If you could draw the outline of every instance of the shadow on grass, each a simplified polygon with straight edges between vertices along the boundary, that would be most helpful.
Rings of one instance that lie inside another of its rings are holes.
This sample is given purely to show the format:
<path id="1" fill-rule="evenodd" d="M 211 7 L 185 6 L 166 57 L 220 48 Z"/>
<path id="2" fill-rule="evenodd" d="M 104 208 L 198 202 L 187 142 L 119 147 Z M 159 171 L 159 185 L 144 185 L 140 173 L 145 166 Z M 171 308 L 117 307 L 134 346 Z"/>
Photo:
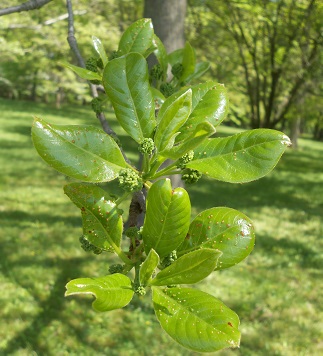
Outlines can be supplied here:
<path id="1" fill-rule="evenodd" d="M 59 215 L 39 214 L 30 214 L 23 211 L 16 210 L 14 211 L 7 211 L 1 212 L 1 223 L 2 227 L 8 226 L 8 227 L 17 225 L 19 223 L 23 223 L 22 227 L 37 222 L 46 221 L 46 224 L 51 225 L 55 223 L 63 223 L 69 226 L 77 227 L 81 226 L 81 217 L 67 216 Z"/>
<path id="2" fill-rule="evenodd" d="M 67 282 L 80 274 L 80 264 L 87 259 L 85 257 L 79 258 L 61 259 L 55 259 L 55 264 L 59 263 L 60 271 L 52 287 L 50 294 L 48 298 L 38 303 L 41 312 L 37 314 L 29 325 L 8 342 L 3 352 L 3 355 L 9 355 L 20 348 L 24 348 L 28 349 L 28 346 L 32 346 L 33 350 L 38 354 L 50 354 L 50 351 L 39 342 L 39 336 L 44 328 L 48 326 L 52 321 L 58 319 L 64 308 L 65 299 L 62 296 L 62 291 Z M 6 266 L 6 270 L 2 271 L 5 273 L 11 268 L 10 262 L 6 263 L 6 256 L 2 255 L 1 258 L 2 263 Z M 30 265 L 30 263 L 35 263 L 35 260 L 32 261 L 28 260 L 23 261 L 19 260 L 19 265 Z M 48 265 L 48 259 L 44 262 Z M 80 341 L 82 341 L 80 335 L 79 337 Z"/>

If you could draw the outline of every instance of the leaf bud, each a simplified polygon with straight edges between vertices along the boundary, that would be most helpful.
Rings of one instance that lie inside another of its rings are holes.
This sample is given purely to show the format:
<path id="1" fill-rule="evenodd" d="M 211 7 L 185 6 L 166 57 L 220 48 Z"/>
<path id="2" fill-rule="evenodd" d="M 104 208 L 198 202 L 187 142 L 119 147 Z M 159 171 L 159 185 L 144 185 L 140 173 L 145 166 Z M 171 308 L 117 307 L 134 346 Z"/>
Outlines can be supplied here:
<path id="1" fill-rule="evenodd" d="M 155 146 L 153 139 L 149 138 L 144 138 L 142 142 L 140 144 L 138 148 L 139 152 L 143 153 L 152 154 L 153 150 L 154 150 Z"/>
<path id="2" fill-rule="evenodd" d="M 161 266 L 165 268 L 169 266 L 175 261 L 177 260 L 177 254 L 176 250 L 173 250 L 170 254 L 164 257 L 161 263 Z"/>
<path id="3" fill-rule="evenodd" d="M 177 63 L 172 67 L 171 72 L 174 76 L 175 78 L 179 79 L 181 76 L 183 72 L 183 65 L 181 63 Z"/>
<path id="4" fill-rule="evenodd" d="M 166 98 L 170 96 L 175 92 L 175 88 L 171 85 L 173 84 L 167 83 L 162 83 L 160 87 L 160 90 L 161 92 Z"/>
<path id="5" fill-rule="evenodd" d="M 97 67 L 101 69 L 104 69 L 104 67 L 102 59 L 99 57 L 98 59 L 97 57 L 96 63 Z"/>
<path id="6" fill-rule="evenodd" d="M 138 236 L 139 229 L 135 226 L 133 226 L 129 227 L 125 232 L 125 235 L 130 238 L 137 238 Z"/>
<path id="7" fill-rule="evenodd" d="M 98 72 L 97 63 L 97 58 L 93 57 L 91 57 L 87 59 L 85 63 L 85 66 L 87 70 L 97 73 Z"/>
<path id="8" fill-rule="evenodd" d="M 151 79 L 154 79 L 159 80 L 163 77 L 163 73 L 164 74 L 162 69 L 160 65 L 158 64 L 157 64 L 153 66 L 150 71 L 150 75 Z"/>
<path id="9" fill-rule="evenodd" d="M 91 104 L 92 109 L 96 114 L 97 112 L 97 114 L 102 112 L 103 110 L 103 101 L 98 97 L 96 97 L 92 99 Z"/>
<path id="10" fill-rule="evenodd" d="M 114 50 L 111 54 L 111 57 L 110 55 L 109 60 L 112 60 L 116 58 L 120 57 L 120 54 L 118 50 Z"/>
<path id="11" fill-rule="evenodd" d="M 109 272 L 112 274 L 118 273 L 122 273 L 123 271 L 123 265 L 119 264 L 112 264 L 114 265 L 110 265 L 109 268 Z"/>

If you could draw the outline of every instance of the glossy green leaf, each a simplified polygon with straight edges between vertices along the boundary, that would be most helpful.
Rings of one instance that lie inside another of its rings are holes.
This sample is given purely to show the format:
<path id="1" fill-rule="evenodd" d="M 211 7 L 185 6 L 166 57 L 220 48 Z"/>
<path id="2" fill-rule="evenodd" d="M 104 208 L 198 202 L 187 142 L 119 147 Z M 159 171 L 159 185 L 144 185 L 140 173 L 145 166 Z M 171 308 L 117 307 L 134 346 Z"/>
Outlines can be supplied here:
<path id="1" fill-rule="evenodd" d="M 127 29 L 123 34 L 120 40 L 119 45 L 119 51 L 121 55 L 130 53 L 131 52 L 136 52 L 145 55 L 148 49 L 152 47 L 153 43 L 153 38 L 154 32 L 152 23 L 150 19 L 145 19 L 145 18 L 137 21 L 130 25 Z"/>
<path id="2" fill-rule="evenodd" d="M 131 53 L 122 57 L 114 59 L 108 63 L 104 70 L 103 77 L 103 83 L 107 94 L 114 108 L 116 116 L 120 124 L 124 129 L 135 141 L 140 142 L 145 138 L 150 138 L 156 125 L 155 118 L 155 110 L 153 97 L 150 88 L 148 76 L 148 69 L 146 61 L 143 56 L 137 53 Z"/>
<path id="3" fill-rule="evenodd" d="M 183 50 L 183 57 L 182 62 L 183 68 L 183 72 L 180 78 L 179 79 L 180 82 L 184 82 L 187 78 L 195 72 L 196 59 L 195 52 L 193 48 L 188 41 L 186 43 Z"/>
<path id="4" fill-rule="evenodd" d="M 191 206 L 188 194 L 183 188 L 177 188 L 173 190 L 169 179 L 163 179 L 154 183 L 148 191 L 147 200 L 147 206 L 144 224 L 142 233 L 146 254 L 153 248 L 158 254 L 160 258 L 164 257 L 177 248 L 183 241 L 187 233 L 189 227 L 190 221 Z"/>
<path id="5" fill-rule="evenodd" d="M 203 122 L 209 122 L 216 128 L 226 117 L 228 110 L 228 98 L 226 89 L 220 84 L 211 81 L 201 84 L 192 87 L 192 111 L 189 117 L 176 140 L 178 142 L 186 139 L 195 129 L 197 125 Z"/>
<path id="6" fill-rule="evenodd" d="M 281 132 L 268 129 L 257 129 L 240 133 L 229 137 L 221 138 L 208 139 L 201 144 L 195 151 L 194 160 L 187 164 L 187 167 L 198 170 L 204 174 L 221 181 L 233 183 L 244 183 L 258 179 L 266 175 L 274 168 L 287 147 L 291 144 L 289 138 Z"/>
<path id="7" fill-rule="evenodd" d="M 162 327 L 170 337 L 186 348 L 199 352 L 213 352 L 230 347 L 239 347 L 240 340 L 239 323 L 239 319 L 237 315 L 223 303 L 214 297 L 204 292 L 195 289 L 185 288 L 165 288 L 153 287 L 153 302 L 156 315 Z"/>
<path id="8" fill-rule="evenodd" d="M 206 210 L 201 213 L 191 222 L 188 235 L 181 246 L 177 250 L 178 257 L 193 250 L 201 248 L 212 248 L 222 252 L 216 268 L 218 270 L 224 269 L 235 265 L 247 257 L 253 249 L 255 242 L 255 236 L 253 224 L 249 218 L 240 212 L 231 208 L 221 207 L 217 207 Z"/>
<path id="9" fill-rule="evenodd" d="M 175 160 L 183 156 L 184 154 L 200 145 L 205 139 L 209 137 L 215 133 L 215 128 L 209 122 L 204 122 L 197 125 L 192 133 L 186 139 L 175 146 L 168 150 L 163 150 L 163 156 Z"/>
<path id="10" fill-rule="evenodd" d="M 125 275 L 116 273 L 116 274 L 95 278 L 80 278 L 72 280 L 67 283 L 65 296 L 84 294 L 92 294 L 96 299 L 92 302 L 93 309 L 99 312 L 104 312 L 125 307 L 132 299 L 134 293 L 132 289 L 131 280 Z"/>
<path id="11" fill-rule="evenodd" d="M 172 66 L 178 63 L 182 63 L 183 59 L 183 48 L 179 49 L 178 49 L 172 52 L 168 55 L 168 61 L 170 64 Z"/>
<path id="12" fill-rule="evenodd" d="M 192 102 L 192 95 L 191 88 L 178 97 L 173 95 L 166 99 L 166 100 L 159 111 L 157 118 L 158 124 L 154 139 L 156 147 L 158 152 L 162 152 L 165 148 L 169 146 L 170 141 L 179 130 L 186 121 L 191 112 Z"/>
<path id="13" fill-rule="evenodd" d="M 216 267 L 219 258 L 223 253 L 214 249 L 202 249 L 200 250 L 196 250 L 184 255 L 178 259 L 169 266 L 158 273 L 154 279 L 150 283 L 150 285 L 158 286 L 180 284 L 191 284 L 199 282 L 208 276 Z"/>
<path id="14" fill-rule="evenodd" d="M 95 36 L 92 36 L 92 40 L 94 48 L 99 55 L 102 61 L 104 68 L 108 62 L 108 58 L 106 54 L 106 52 L 100 39 Z"/>
<path id="15" fill-rule="evenodd" d="M 194 72 L 185 79 L 185 83 L 189 83 L 193 80 L 197 79 L 203 75 L 210 67 L 210 63 L 208 62 L 201 62 L 196 64 Z"/>
<path id="16" fill-rule="evenodd" d="M 139 276 L 140 284 L 145 286 L 150 279 L 153 273 L 157 267 L 159 263 L 159 257 L 155 250 L 151 249 L 147 257 L 140 267 Z"/>
<path id="17" fill-rule="evenodd" d="M 164 73 L 163 80 L 165 80 L 166 79 L 168 66 L 167 52 L 164 45 L 160 39 L 155 35 L 154 34 L 153 40 L 156 46 L 154 53 Z"/>
<path id="18" fill-rule="evenodd" d="M 153 87 L 151 87 L 151 90 L 153 97 L 155 105 L 155 109 L 158 110 L 159 110 L 162 105 L 165 101 L 166 99 L 162 93 L 157 89 Z"/>
<path id="19" fill-rule="evenodd" d="M 83 230 L 86 238 L 97 247 L 108 249 L 112 246 L 115 249 L 120 246 L 123 228 L 122 219 L 118 212 L 116 205 L 110 198 L 106 191 L 95 185 L 80 183 L 72 183 L 64 186 L 64 191 L 74 204 L 79 207 L 84 215 L 86 222 L 83 226 L 83 229 L 90 229 L 86 231 Z"/>
<path id="20" fill-rule="evenodd" d="M 59 64 L 71 70 L 77 74 L 77 75 L 83 79 L 88 80 L 97 80 L 101 81 L 102 79 L 102 77 L 97 73 L 81 67 L 75 66 L 66 62 L 59 62 Z"/>
<path id="21" fill-rule="evenodd" d="M 106 251 L 112 252 L 114 251 L 107 240 L 106 236 L 106 232 L 99 221 L 91 214 L 86 211 L 81 211 L 82 219 L 83 237 L 89 242 L 95 246 L 102 249 Z"/>
<path id="22" fill-rule="evenodd" d="M 52 167 L 62 173 L 73 178 L 89 182 L 101 182 L 110 181 L 116 178 L 120 169 L 128 167 L 119 148 L 115 141 L 103 131 L 93 126 L 57 125 L 51 125 L 40 119 L 35 119 L 32 129 L 32 137 L 35 148 L 41 157 Z"/>

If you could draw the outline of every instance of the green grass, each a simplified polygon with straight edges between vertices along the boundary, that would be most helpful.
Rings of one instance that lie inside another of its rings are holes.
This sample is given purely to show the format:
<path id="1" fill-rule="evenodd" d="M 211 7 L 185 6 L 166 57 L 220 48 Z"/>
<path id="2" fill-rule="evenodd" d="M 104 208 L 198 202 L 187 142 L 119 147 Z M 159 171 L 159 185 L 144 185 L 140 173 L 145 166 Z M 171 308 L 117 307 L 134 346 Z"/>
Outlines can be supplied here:
<path id="1" fill-rule="evenodd" d="M 81 233 L 81 218 L 76 208 L 63 193 L 62 188 L 68 179 L 49 168 L 37 155 L 30 140 L 30 128 L 34 116 L 40 116 L 53 123 L 98 124 L 90 111 L 83 107 L 69 107 L 57 110 L 38 104 L 0 100 L 0 224 L 0 284 L 0 355 L 166 355 L 197 355 L 178 346 L 159 328 L 147 296 L 141 300 L 137 298 L 125 309 L 99 314 L 91 309 L 90 298 L 64 297 L 65 285 L 71 278 L 106 275 L 112 258 L 108 255 L 93 256 L 80 249 L 78 239 Z M 257 241 L 254 252 L 248 259 L 236 267 L 214 274 L 198 286 L 218 297 L 239 314 L 241 321 L 242 340 L 240 349 L 223 351 L 219 355 L 323 355 L 323 287 L 322 278 L 323 256 L 323 163 L 323 144 L 302 138 L 299 151 L 289 150 L 283 157 L 275 171 L 261 180 L 243 185 L 232 185 L 204 179 L 203 183 L 189 188 L 195 215 L 199 211 L 215 206 L 228 206 L 242 211 L 254 221 L 257 233 Z M 135 145 L 123 136 L 125 149 L 134 149 Z M 233 134 L 236 130 L 222 127 L 220 134 Z"/>

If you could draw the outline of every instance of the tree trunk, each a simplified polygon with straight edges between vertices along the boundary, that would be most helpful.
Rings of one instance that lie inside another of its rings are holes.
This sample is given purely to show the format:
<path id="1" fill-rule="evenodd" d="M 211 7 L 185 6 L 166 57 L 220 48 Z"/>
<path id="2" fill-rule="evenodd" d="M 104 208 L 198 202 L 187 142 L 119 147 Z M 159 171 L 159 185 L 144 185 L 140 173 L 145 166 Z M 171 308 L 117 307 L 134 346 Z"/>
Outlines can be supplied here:
<path id="1" fill-rule="evenodd" d="M 144 7 L 144 18 L 151 18 L 154 26 L 154 31 L 164 44 L 168 53 L 184 46 L 185 42 L 185 34 L 184 30 L 187 1 L 185 0 L 145 0 Z"/>
<path id="2" fill-rule="evenodd" d="M 177 49 L 185 47 L 185 19 L 187 3 L 187 0 L 145 0 L 144 7 L 144 18 L 151 18 L 154 26 L 154 31 L 163 43 L 168 53 L 170 53 Z M 170 177 L 173 187 L 183 187 L 183 182 L 180 175 L 174 175 Z"/>
<path id="3" fill-rule="evenodd" d="M 290 138 L 292 143 L 292 147 L 295 149 L 299 148 L 298 147 L 298 139 L 300 132 L 300 128 L 301 118 L 298 114 L 297 116 L 291 119 L 290 126 Z"/>

